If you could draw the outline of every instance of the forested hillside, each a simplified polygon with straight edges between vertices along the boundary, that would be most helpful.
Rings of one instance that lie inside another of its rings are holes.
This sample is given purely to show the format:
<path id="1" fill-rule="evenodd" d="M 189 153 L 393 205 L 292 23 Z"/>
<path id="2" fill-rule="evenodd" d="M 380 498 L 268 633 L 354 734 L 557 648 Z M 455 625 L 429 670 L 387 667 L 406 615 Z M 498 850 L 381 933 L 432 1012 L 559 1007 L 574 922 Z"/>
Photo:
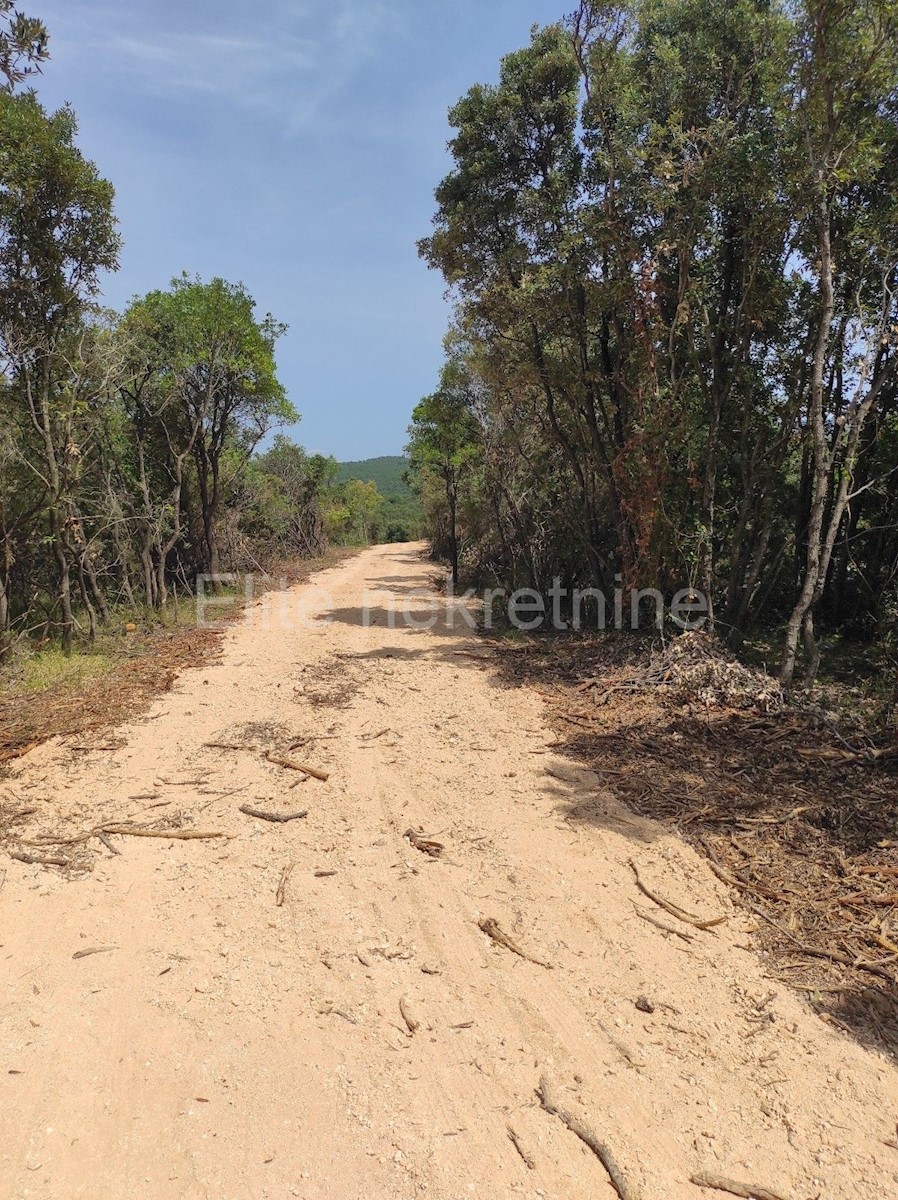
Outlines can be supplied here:
<path id="1" fill-rule="evenodd" d="M 383 497 L 407 497 L 413 494 L 406 477 L 410 463 L 403 455 L 383 456 L 364 460 L 343 462 L 338 465 L 337 479 L 340 483 L 352 479 L 373 482 Z"/>
<path id="2" fill-rule="evenodd" d="M 380 539 L 387 542 L 398 542 L 412 540 L 420 536 L 422 529 L 422 511 L 417 495 L 408 482 L 409 461 L 405 456 L 397 455 L 340 463 L 336 478 L 341 483 L 347 483 L 352 480 L 374 484 L 384 501 L 381 511 Z"/>
<path id="3" fill-rule="evenodd" d="M 712 626 L 734 646 L 759 629 L 776 635 L 783 684 L 800 671 L 813 680 L 826 638 L 842 633 L 894 647 L 898 586 L 898 49 L 895 6 L 880 0 L 846 4 L 817 0 L 791 5 L 743 0 L 647 0 L 631 4 L 583 3 L 560 24 L 535 30 L 529 45 L 503 59 L 497 86 L 473 85 L 450 112 L 452 169 L 437 189 L 433 233 L 419 244 L 422 257 L 442 274 L 456 302 L 447 362 L 438 390 L 416 409 L 410 449 L 438 551 L 460 560 L 471 575 L 546 591 L 556 575 L 569 587 L 695 589 L 708 597 Z"/>

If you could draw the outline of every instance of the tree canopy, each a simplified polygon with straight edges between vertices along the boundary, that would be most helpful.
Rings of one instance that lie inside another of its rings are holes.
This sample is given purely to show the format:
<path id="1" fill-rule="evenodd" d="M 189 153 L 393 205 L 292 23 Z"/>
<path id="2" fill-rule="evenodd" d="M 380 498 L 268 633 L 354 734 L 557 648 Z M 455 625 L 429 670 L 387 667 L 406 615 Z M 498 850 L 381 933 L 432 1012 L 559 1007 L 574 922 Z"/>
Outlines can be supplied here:
<path id="1" fill-rule="evenodd" d="M 809 675 L 816 671 L 820 630 L 853 626 L 873 635 L 893 611 L 898 561 L 896 466 L 896 269 L 898 44 L 892 0 L 809 0 L 797 5 L 768 0 L 640 0 L 622 4 L 582 3 L 566 21 L 534 31 L 529 45 L 502 60 L 498 85 L 475 85 L 451 110 L 453 168 L 437 189 L 434 232 L 419 244 L 424 260 L 443 273 L 456 302 L 451 356 L 467 363 L 470 413 L 480 426 L 477 468 L 468 472 L 471 562 L 496 577 L 545 589 L 556 573 L 575 586 L 696 587 L 708 596 L 714 625 L 735 644 L 760 625 L 784 629 L 782 679 L 790 684 L 800 641 Z M 412 438 L 428 438 L 432 415 L 421 410 Z"/>

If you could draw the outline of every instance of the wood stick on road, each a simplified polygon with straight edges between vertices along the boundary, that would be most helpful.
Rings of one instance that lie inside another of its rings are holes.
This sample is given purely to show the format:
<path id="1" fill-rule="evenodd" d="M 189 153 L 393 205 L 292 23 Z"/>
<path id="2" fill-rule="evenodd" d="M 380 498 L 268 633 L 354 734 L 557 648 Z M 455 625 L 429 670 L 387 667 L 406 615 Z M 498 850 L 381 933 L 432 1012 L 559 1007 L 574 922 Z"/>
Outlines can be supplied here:
<path id="1" fill-rule="evenodd" d="M 295 866 L 295 862 L 291 861 L 286 864 L 283 869 L 280 878 L 276 893 L 276 905 L 279 907 L 283 906 L 285 899 L 286 885 Z"/>
<path id="2" fill-rule="evenodd" d="M 640 1194 L 626 1178 L 609 1147 L 577 1116 L 561 1106 L 547 1078 L 544 1074 L 540 1080 L 537 1090 L 537 1096 L 544 1110 L 557 1118 L 594 1153 L 604 1167 L 613 1186 L 621 1200 L 639 1200 Z"/>
<path id="3" fill-rule="evenodd" d="M 274 823 L 285 823 L 308 816 L 308 810 L 302 810 L 291 813 L 277 813 L 266 810 L 258 809 L 248 805 L 242 805 L 239 809 L 240 812 L 248 816 Z"/>
<path id="4" fill-rule="evenodd" d="M 715 1174 L 705 1173 L 699 1173 L 691 1176 L 691 1182 L 699 1187 L 722 1191 L 746 1200 L 784 1200 L 783 1196 L 764 1187 L 734 1181 Z"/>
<path id="5" fill-rule="evenodd" d="M 288 769 L 304 772 L 305 774 L 326 783 L 329 778 L 329 774 L 317 768 L 297 762 L 291 758 L 267 752 L 265 756 L 268 761 L 276 765 L 282 766 Z"/>

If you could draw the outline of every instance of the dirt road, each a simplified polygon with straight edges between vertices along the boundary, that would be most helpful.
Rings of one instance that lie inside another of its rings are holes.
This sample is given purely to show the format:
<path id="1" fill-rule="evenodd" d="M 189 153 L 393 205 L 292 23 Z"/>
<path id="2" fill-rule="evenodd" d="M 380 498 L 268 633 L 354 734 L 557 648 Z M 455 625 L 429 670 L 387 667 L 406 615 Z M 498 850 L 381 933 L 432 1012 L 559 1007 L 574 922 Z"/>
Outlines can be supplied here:
<path id="1" fill-rule="evenodd" d="M 583 1200 L 616 1195 L 600 1160 L 534 1093 L 544 1075 L 558 1104 L 609 1147 L 630 1193 L 646 1200 L 694 1200 L 721 1195 L 689 1182 L 700 1171 L 742 1180 L 790 1200 L 877 1198 L 898 1193 L 898 1070 L 823 1023 L 766 973 L 747 943 L 747 924 L 703 863 L 676 836 L 622 811 L 592 773 L 558 756 L 537 693 L 501 687 L 481 644 L 466 628 L 390 626 L 387 600 L 374 600 L 365 626 L 360 605 L 366 589 L 382 589 L 423 625 L 428 603 L 414 596 L 433 572 L 415 546 L 375 548 L 254 609 L 228 631 L 219 663 L 186 673 L 145 719 L 78 745 L 51 743 L 21 759 L 0 787 L 3 806 L 38 809 L 22 825 L 23 840 L 120 821 L 225 833 L 215 841 L 111 836 L 117 857 L 93 840 L 94 870 L 77 876 L 2 858 L 0 946 L 3 986 L 0 1070 L 0 1196 L 44 1200 L 156 1198 L 387 1200 L 531 1197 Z M 705 931 L 680 922 L 637 890 L 631 859 L 648 889 L 694 914 L 728 920 Z M 265 760 L 263 753 L 305 740 L 290 755 L 329 774 L 326 783 Z M 309 816 L 277 825 L 242 814 L 241 804 Z M 433 859 L 404 836 L 410 826 L 440 840 L 445 852 Z M 480 929 L 489 918 L 530 961 Z M 288 862 L 295 862 L 280 908 L 274 894 Z"/>

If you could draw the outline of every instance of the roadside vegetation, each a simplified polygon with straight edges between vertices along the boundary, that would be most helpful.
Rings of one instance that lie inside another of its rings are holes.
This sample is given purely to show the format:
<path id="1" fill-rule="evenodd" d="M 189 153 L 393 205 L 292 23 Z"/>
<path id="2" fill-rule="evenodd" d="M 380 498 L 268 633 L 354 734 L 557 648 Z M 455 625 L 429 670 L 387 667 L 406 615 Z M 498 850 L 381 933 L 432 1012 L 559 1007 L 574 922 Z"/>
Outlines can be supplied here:
<path id="1" fill-rule="evenodd" d="M 875 644 L 882 667 L 894 672 L 898 591 L 898 44 L 895 7 L 883 0 L 808 0 L 796 5 L 745 0 L 639 0 L 621 4 L 582 3 L 565 21 L 533 32 L 531 44 L 503 59 L 498 85 L 474 85 L 450 112 L 452 169 L 438 187 L 433 233 L 419 244 L 423 259 L 442 273 L 456 303 L 440 387 L 416 409 L 409 450 L 436 552 L 473 579 L 547 592 L 556 576 L 569 588 L 697 590 L 710 602 L 709 627 L 736 651 L 758 638 L 770 646 L 782 686 L 812 682 L 834 643 Z"/>
<path id="2" fill-rule="evenodd" d="M 329 545 L 360 545 L 380 536 L 382 499 L 374 486 L 339 480 L 336 460 L 307 452 L 277 430 L 300 419 L 277 376 L 275 351 L 286 327 L 270 314 L 262 314 L 243 285 L 183 274 L 168 287 L 134 299 L 123 314 L 101 307 L 101 276 L 118 268 L 121 240 L 115 216 L 113 187 L 78 150 L 76 117 L 69 108 L 47 113 L 31 86 L 48 56 L 48 34 L 41 22 L 0 5 L 0 187 L 0 667 L 17 672 L 16 657 L 46 651 L 46 664 L 103 640 L 150 613 L 161 627 L 170 623 L 170 608 L 192 593 L 197 575 L 277 572 L 285 561 L 319 558 Z"/>

